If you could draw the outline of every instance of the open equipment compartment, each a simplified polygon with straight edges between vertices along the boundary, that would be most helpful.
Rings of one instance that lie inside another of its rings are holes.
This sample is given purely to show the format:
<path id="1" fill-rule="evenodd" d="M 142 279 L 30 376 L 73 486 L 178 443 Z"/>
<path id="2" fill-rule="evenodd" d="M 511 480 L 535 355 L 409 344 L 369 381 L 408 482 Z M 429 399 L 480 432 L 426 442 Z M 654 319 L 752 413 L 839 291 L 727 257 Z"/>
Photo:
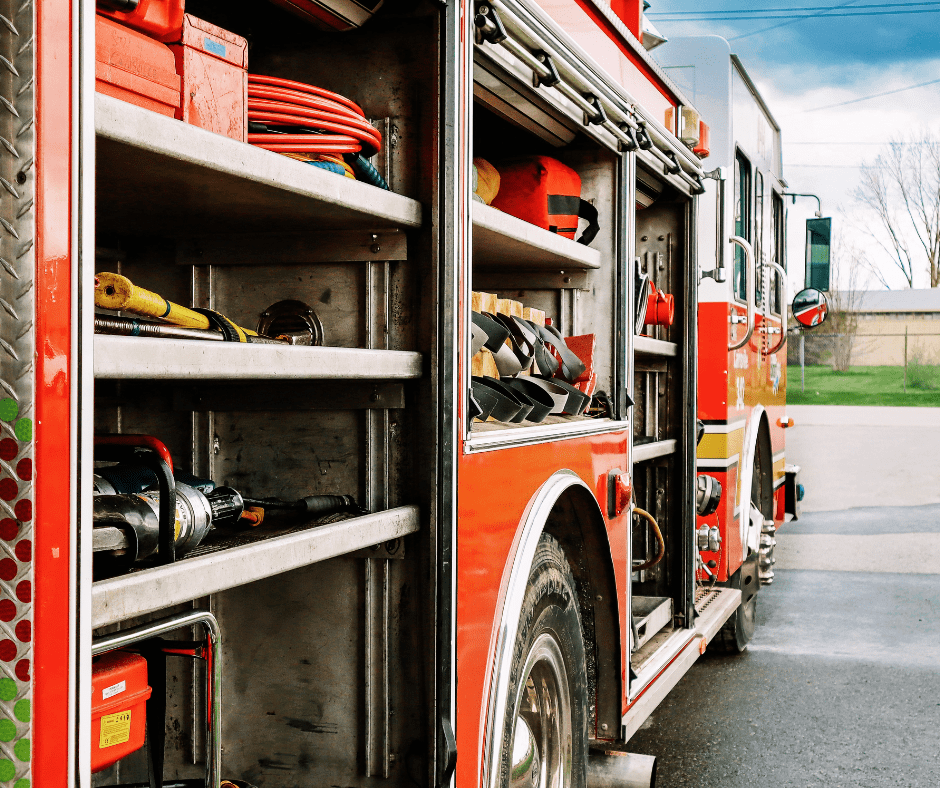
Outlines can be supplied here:
<path id="1" fill-rule="evenodd" d="M 618 194 L 626 189 L 623 157 L 588 133 L 589 127 L 573 121 L 546 99 L 543 91 L 520 78 L 502 57 L 502 51 L 478 36 L 474 62 L 474 99 L 472 117 L 473 155 L 496 166 L 518 158 L 549 157 L 574 171 L 581 180 L 580 197 L 597 211 L 598 233 L 586 245 L 477 201 L 472 202 L 473 230 L 471 291 L 496 295 L 540 312 L 564 338 L 594 335 L 593 371 L 596 378 L 586 390 L 588 406 L 594 393 L 608 394 L 611 407 L 589 415 L 549 415 L 540 421 L 512 422 L 474 419 L 469 426 L 471 448 L 485 448 L 505 442 L 552 440 L 567 431 L 609 429 L 628 414 L 622 378 L 623 353 L 617 349 L 628 294 L 621 284 L 625 226 Z M 573 238 L 579 239 L 590 225 L 582 218 Z M 501 185 L 494 206 L 508 189 Z M 530 375 L 538 375 L 537 363 Z M 583 388 L 586 380 L 574 384 Z"/>
<path id="2" fill-rule="evenodd" d="M 248 39 L 249 72 L 314 84 L 356 101 L 384 139 L 373 162 L 392 188 L 388 192 L 103 96 L 95 96 L 97 141 L 96 272 L 116 272 L 176 303 L 212 309 L 253 330 L 269 305 L 289 298 L 310 305 L 322 325 L 322 347 L 302 347 L 95 335 L 95 433 L 151 434 L 167 445 L 178 469 L 238 489 L 245 497 L 293 500 L 312 494 L 348 494 L 371 513 L 273 528 L 210 533 L 202 545 L 173 564 L 140 569 L 94 582 L 92 624 L 97 636 L 195 606 L 213 610 L 223 633 L 222 776 L 270 786 L 309 784 L 371 785 L 376 777 L 403 784 L 434 770 L 435 586 L 427 567 L 434 555 L 438 468 L 438 432 L 435 399 L 440 267 L 442 10 L 437 3 L 386 0 L 378 16 L 360 29 L 340 35 L 320 31 L 273 4 L 246 0 L 219 3 L 188 0 L 186 12 Z M 192 779 L 204 774 L 205 742 L 200 733 L 204 705 L 196 667 L 170 663 L 165 779 Z M 97 786 L 147 781 L 144 753 L 140 750 L 94 778 Z"/>

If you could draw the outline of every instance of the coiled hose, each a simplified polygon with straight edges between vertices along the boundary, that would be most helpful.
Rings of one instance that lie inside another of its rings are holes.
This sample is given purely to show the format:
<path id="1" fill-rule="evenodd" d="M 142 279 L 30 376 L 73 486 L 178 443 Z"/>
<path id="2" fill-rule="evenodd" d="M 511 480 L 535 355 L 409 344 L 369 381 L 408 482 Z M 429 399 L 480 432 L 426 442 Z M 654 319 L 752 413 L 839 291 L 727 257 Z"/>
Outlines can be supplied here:
<path id="1" fill-rule="evenodd" d="M 653 516 L 645 510 L 634 506 L 633 513 L 645 519 L 652 526 L 657 542 L 657 554 L 651 559 L 638 566 L 632 568 L 633 572 L 643 571 L 651 568 L 659 563 L 665 555 L 665 546 L 662 534 L 657 522 Z"/>
<path id="2" fill-rule="evenodd" d="M 318 156 L 342 156 L 358 179 L 388 190 L 387 183 L 367 159 L 377 153 L 382 144 L 382 134 L 369 123 L 360 107 L 352 101 L 338 94 L 310 85 L 280 78 L 251 74 L 248 78 L 248 99 L 249 143 L 271 151 L 295 156 L 306 155 L 313 161 Z"/>

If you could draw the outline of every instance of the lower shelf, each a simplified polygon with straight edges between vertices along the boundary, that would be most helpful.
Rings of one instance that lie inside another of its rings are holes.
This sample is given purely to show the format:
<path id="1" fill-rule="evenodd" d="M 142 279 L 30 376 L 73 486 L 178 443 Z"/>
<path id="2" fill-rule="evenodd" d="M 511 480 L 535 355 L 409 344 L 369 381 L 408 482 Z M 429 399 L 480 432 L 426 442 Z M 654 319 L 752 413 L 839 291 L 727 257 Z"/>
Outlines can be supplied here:
<path id="1" fill-rule="evenodd" d="M 182 603 L 331 558 L 343 555 L 416 532 L 419 527 L 418 507 L 406 506 L 323 525 L 310 525 L 278 532 L 274 535 L 251 531 L 219 539 L 202 546 L 191 555 L 171 565 L 151 568 L 94 583 L 92 590 L 92 627 L 96 628 Z"/>

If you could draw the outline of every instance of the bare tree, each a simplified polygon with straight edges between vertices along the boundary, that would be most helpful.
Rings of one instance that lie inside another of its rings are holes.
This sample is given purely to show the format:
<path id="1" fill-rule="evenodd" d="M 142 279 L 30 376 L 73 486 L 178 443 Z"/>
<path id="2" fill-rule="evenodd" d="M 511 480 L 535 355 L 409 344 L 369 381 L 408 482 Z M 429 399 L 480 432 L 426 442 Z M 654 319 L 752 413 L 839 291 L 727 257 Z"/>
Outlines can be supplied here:
<path id="1" fill-rule="evenodd" d="M 831 281 L 835 284 L 829 293 L 830 303 L 830 325 L 829 332 L 832 336 L 831 361 L 834 370 L 845 372 L 850 368 L 858 339 L 859 310 L 863 301 L 869 274 L 873 269 L 863 250 L 840 234 L 834 240 L 831 259 Z"/>
<path id="2" fill-rule="evenodd" d="M 894 139 L 872 164 L 862 167 L 860 185 L 856 191 L 856 200 L 875 214 L 875 227 L 867 226 L 866 231 L 889 256 L 896 267 L 904 276 L 909 287 L 914 287 L 914 277 L 925 263 L 931 288 L 940 286 L 940 139 L 925 131 L 917 135 Z M 883 285 L 888 286 L 884 273 L 876 268 L 873 269 Z"/>

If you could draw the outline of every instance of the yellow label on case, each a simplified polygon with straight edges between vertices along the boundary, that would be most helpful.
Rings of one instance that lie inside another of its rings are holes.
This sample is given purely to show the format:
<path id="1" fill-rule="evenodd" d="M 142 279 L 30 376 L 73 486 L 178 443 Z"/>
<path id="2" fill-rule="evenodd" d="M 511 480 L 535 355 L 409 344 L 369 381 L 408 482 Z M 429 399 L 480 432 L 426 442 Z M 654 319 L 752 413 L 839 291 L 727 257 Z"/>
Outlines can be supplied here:
<path id="1" fill-rule="evenodd" d="M 131 709 L 117 713 L 103 716 L 101 720 L 101 726 L 99 748 L 105 748 L 128 742 L 130 738 L 131 720 Z"/>

